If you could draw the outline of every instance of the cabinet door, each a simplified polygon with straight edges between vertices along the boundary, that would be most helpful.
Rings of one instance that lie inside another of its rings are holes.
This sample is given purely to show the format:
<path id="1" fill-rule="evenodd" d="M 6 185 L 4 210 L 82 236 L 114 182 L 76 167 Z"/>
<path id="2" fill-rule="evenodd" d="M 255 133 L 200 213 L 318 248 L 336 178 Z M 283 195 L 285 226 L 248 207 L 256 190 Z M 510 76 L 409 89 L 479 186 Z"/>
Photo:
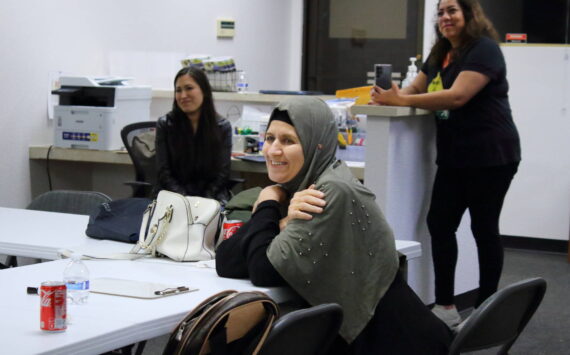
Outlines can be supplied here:
<path id="1" fill-rule="evenodd" d="M 367 72 L 373 71 L 375 64 L 392 64 L 393 72 L 399 72 L 405 75 L 410 58 L 422 53 L 423 11 L 424 1 L 414 0 L 306 0 L 305 53 L 303 72 L 303 89 L 321 91 L 327 94 L 334 94 L 336 90 L 367 85 Z"/>

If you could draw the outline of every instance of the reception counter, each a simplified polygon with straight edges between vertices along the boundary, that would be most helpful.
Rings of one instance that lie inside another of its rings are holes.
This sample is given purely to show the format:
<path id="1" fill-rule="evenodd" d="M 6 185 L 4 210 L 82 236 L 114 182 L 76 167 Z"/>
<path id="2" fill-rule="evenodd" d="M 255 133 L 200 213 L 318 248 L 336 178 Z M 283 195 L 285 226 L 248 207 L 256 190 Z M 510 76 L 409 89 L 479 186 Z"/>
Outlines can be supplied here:
<path id="1" fill-rule="evenodd" d="M 409 263 L 408 283 L 426 303 L 433 302 L 433 276 L 431 258 L 430 238 L 425 221 L 429 204 L 435 170 L 435 124 L 429 111 L 406 107 L 374 106 L 353 106 L 351 110 L 352 114 L 367 115 L 367 133 L 364 184 L 375 193 L 377 202 L 383 211 L 394 232 L 395 238 L 420 242 L 424 251 L 422 257 Z"/>
<path id="2" fill-rule="evenodd" d="M 429 111 L 405 107 L 375 106 L 353 106 L 351 110 L 353 114 L 367 115 L 367 134 L 364 184 L 375 193 L 377 200 L 394 232 L 395 239 L 418 241 L 422 246 L 422 258 L 409 262 L 409 284 L 420 296 L 425 303 L 432 303 L 434 299 L 430 235 L 427 229 L 426 220 L 436 168 L 435 161 L 435 122 Z M 478 266 L 476 250 L 469 226 L 470 222 L 468 213 L 466 213 L 457 232 L 459 255 L 455 284 L 455 294 L 461 294 L 478 288 Z"/>

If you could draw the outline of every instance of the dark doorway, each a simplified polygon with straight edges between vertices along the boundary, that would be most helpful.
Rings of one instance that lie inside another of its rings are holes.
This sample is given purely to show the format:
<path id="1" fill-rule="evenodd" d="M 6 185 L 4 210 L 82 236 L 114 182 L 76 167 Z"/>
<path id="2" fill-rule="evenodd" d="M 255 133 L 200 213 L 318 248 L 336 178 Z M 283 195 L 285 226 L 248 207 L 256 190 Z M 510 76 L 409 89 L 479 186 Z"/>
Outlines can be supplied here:
<path id="1" fill-rule="evenodd" d="M 367 72 L 373 71 L 374 64 L 392 64 L 393 72 L 399 72 L 405 75 L 410 57 L 421 56 L 423 40 L 423 18 L 424 0 L 305 0 L 305 29 L 303 75 L 303 90 L 319 91 L 329 94 L 334 94 L 336 90 L 367 85 Z"/>

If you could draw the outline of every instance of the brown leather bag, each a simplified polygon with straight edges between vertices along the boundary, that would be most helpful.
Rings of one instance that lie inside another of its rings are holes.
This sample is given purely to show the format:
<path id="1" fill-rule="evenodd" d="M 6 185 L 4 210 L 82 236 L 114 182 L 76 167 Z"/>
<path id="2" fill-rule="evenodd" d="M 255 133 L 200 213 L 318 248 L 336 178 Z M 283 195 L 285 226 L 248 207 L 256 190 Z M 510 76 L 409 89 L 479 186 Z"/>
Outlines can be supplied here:
<path id="1" fill-rule="evenodd" d="M 219 354 L 230 355 L 234 354 L 244 355 L 257 354 L 261 348 L 271 329 L 274 322 L 278 316 L 278 307 L 276 303 L 262 292 L 251 291 L 247 292 L 239 292 L 231 290 L 227 290 L 214 295 L 205 300 L 187 315 L 172 333 L 164 351 L 163 355 L 180 354 L 190 355 Z"/>

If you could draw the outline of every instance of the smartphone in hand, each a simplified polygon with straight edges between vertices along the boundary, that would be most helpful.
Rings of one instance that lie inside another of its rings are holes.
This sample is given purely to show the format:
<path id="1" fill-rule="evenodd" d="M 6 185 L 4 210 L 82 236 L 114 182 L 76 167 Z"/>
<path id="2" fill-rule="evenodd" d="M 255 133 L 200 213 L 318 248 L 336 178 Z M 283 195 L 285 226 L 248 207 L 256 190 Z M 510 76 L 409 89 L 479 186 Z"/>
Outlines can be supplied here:
<path id="1" fill-rule="evenodd" d="M 375 64 L 375 85 L 385 90 L 391 89 L 392 85 L 392 64 Z"/>

